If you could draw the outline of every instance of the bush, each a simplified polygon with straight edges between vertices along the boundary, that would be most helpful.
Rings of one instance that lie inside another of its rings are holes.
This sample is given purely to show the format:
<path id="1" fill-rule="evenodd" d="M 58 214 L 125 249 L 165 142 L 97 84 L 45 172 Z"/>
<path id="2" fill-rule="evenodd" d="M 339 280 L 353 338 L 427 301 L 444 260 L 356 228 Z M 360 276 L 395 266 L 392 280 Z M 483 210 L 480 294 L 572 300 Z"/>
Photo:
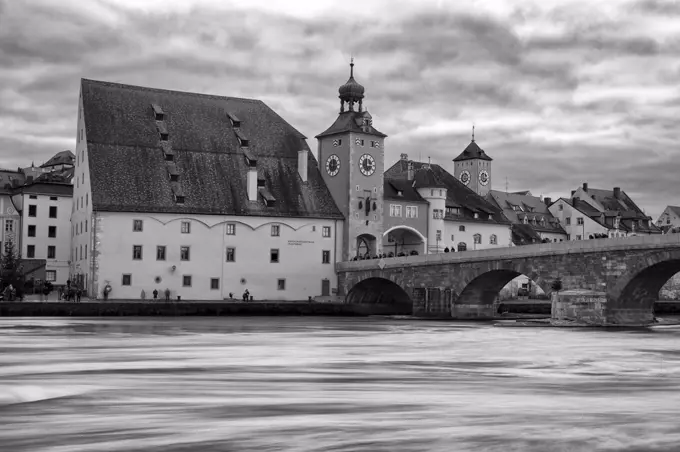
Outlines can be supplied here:
<path id="1" fill-rule="evenodd" d="M 558 277 L 553 281 L 551 285 L 551 289 L 556 292 L 558 292 L 563 289 L 563 285 L 561 280 L 562 279 Z"/>

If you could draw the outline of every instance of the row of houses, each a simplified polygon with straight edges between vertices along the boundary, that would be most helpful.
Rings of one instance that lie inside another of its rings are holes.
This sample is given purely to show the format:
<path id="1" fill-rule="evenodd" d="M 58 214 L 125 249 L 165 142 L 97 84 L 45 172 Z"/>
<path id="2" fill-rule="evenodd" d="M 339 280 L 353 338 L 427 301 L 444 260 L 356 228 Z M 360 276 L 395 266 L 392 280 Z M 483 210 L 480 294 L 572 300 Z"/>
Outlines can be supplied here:
<path id="1" fill-rule="evenodd" d="M 554 201 L 524 192 L 493 191 L 492 159 L 474 139 L 448 164 L 415 161 L 406 154 L 385 170 L 386 134 L 377 130 L 364 104 L 366 89 L 355 80 L 351 63 L 349 80 L 339 88 L 340 109 L 332 125 L 317 136 L 317 152 L 311 151 L 304 136 L 262 101 L 166 90 L 83 79 L 79 98 L 75 153 L 59 153 L 47 167 L 19 169 L 5 189 L 12 211 L 16 225 L 6 226 L 3 240 L 17 243 L 24 257 L 46 260 L 44 278 L 63 285 L 70 278 L 85 288 L 91 297 L 101 297 L 106 289 L 110 298 L 139 298 L 141 291 L 167 290 L 184 299 L 222 299 L 240 296 L 246 289 L 257 299 L 304 299 L 335 294 L 337 283 L 334 263 L 347 260 L 427 253 L 456 252 L 536 243 L 662 233 L 661 229 L 619 187 L 608 190 L 589 188 L 587 184 Z"/>

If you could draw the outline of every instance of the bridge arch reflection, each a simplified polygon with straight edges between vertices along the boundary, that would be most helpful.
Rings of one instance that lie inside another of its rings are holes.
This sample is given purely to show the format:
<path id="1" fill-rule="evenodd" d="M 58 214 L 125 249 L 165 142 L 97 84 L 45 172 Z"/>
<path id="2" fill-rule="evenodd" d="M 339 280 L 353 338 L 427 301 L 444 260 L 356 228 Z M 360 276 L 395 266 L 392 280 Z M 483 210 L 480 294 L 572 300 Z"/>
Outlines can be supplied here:
<path id="1" fill-rule="evenodd" d="M 364 280 L 358 283 L 350 290 L 345 299 L 345 303 L 360 304 L 378 304 L 394 306 L 400 312 L 405 311 L 412 312 L 413 301 L 407 292 L 396 283 L 387 279 L 378 277 L 373 277 Z"/>

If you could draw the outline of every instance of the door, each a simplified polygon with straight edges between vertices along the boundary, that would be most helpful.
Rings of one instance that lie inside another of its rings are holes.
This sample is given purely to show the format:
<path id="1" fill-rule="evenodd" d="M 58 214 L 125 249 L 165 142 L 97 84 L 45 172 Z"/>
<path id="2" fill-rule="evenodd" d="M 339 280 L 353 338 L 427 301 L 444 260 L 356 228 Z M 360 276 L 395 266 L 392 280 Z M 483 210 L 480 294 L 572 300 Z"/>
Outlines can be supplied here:
<path id="1" fill-rule="evenodd" d="M 322 282 L 322 296 L 329 296 L 330 294 L 330 280 L 326 279 L 323 279 Z"/>

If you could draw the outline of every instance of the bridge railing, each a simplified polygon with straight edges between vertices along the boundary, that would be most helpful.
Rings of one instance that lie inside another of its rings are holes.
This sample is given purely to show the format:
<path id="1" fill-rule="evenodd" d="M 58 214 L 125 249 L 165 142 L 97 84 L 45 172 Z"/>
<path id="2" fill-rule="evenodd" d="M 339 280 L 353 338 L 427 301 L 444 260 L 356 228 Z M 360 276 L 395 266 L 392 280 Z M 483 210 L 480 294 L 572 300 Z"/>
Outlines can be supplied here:
<path id="1" fill-rule="evenodd" d="M 489 248 L 480 250 L 472 250 L 456 252 L 418 255 L 342 262 L 336 263 L 336 271 L 358 271 L 383 267 L 384 268 L 412 266 L 433 265 L 455 262 L 490 260 L 497 260 L 555 254 L 584 253 L 633 249 L 662 248 L 675 248 L 680 247 L 680 234 L 654 234 L 656 235 L 636 236 L 630 237 L 544 243 L 518 246 Z"/>

